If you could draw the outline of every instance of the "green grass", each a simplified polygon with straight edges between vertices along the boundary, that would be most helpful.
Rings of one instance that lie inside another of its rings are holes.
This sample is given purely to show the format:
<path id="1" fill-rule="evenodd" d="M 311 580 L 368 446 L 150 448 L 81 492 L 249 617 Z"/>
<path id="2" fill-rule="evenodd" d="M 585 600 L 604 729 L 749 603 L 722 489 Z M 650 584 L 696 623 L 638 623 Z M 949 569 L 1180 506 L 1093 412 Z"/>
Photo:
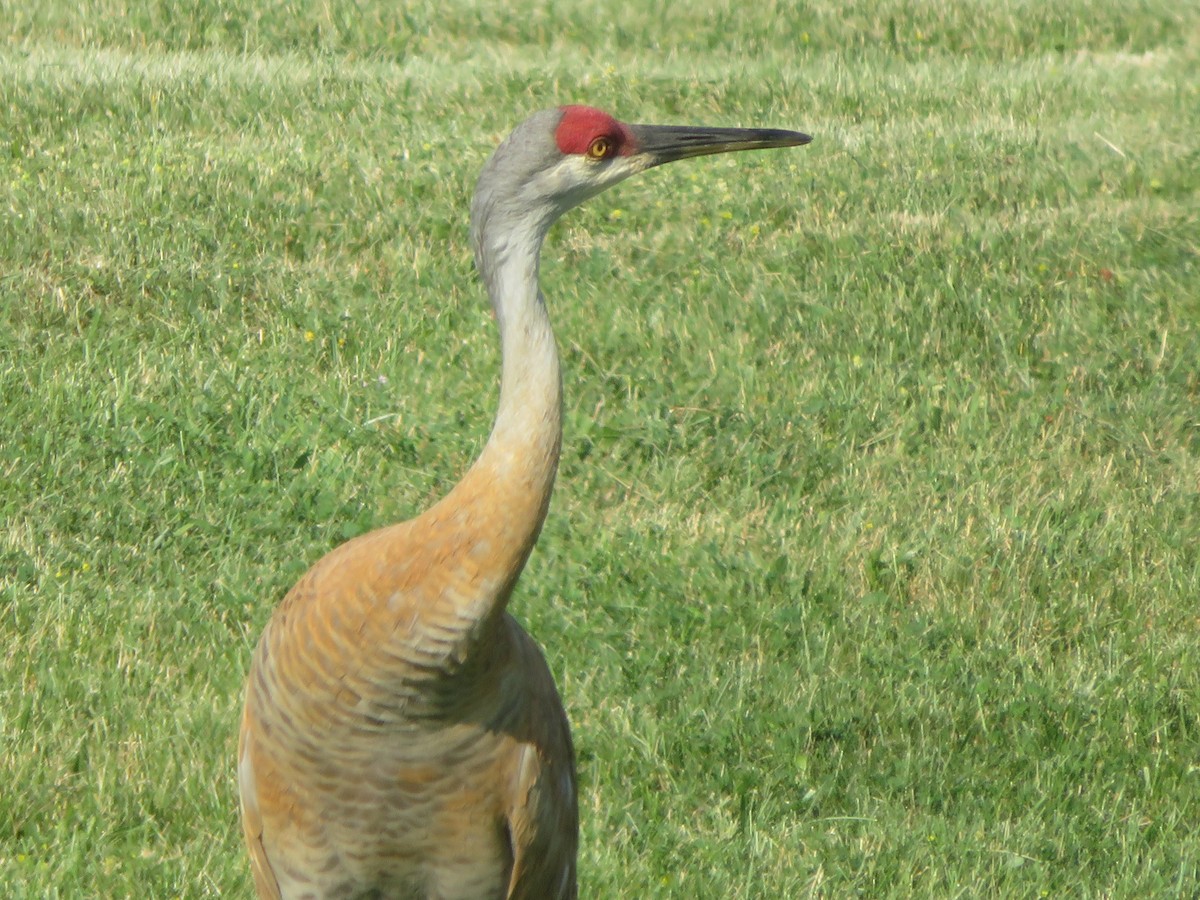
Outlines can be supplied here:
<path id="1" fill-rule="evenodd" d="M 134 3 L 0 3 L 0 894 L 17 898 L 248 896 L 248 871 L 237 826 L 233 757 L 242 683 L 253 644 L 274 604 L 306 566 L 346 537 L 417 512 L 451 485 L 483 444 L 495 399 L 498 349 L 465 242 L 468 191 L 494 143 L 527 111 L 565 101 L 591 101 L 632 120 L 795 127 L 815 135 L 809 148 L 680 163 L 626 184 L 573 213 L 550 235 L 543 274 L 564 357 L 567 411 L 564 459 L 550 519 L 512 607 L 546 649 L 569 707 L 580 758 L 583 895 L 591 897 L 1195 897 L 1200 887 L 1200 8 L 1169 1 L 777 3 L 560 4 L 219 2 Z"/>

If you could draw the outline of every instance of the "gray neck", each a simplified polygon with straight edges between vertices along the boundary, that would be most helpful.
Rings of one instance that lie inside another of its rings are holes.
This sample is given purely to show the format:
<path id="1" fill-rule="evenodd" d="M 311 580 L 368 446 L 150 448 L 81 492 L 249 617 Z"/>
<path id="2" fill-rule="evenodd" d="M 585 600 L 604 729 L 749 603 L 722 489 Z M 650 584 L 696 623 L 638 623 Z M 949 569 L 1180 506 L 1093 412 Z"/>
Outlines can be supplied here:
<path id="1" fill-rule="evenodd" d="M 562 393 L 560 363 L 550 321 L 538 283 L 539 253 L 549 221 L 501 214 L 503 208 L 477 196 L 472 212 L 472 234 L 477 264 L 494 309 L 501 339 L 502 365 L 499 404 L 492 432 L 484 449 L 465 480 L 487 483 L 489 539 L 507 561 L 500 605 L 504 603 L 537 538 L 546 514 L 556 474 L 562 436 Z"/>

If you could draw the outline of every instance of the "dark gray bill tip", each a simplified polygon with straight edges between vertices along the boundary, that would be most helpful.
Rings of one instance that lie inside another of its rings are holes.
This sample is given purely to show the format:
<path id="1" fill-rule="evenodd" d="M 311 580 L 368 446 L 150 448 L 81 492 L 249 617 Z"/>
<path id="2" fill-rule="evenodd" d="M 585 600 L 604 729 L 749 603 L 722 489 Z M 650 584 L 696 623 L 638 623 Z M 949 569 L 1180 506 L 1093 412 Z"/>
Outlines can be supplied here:
<path id="1" fill-rule="evenodd" d="M 804 145 L 813 140 L 808 134 L 783 129 L 694 127 L 686 126 L 631 125 L 630 129 L 636 143 L 636 152 L 648 154 L 652 165 L 704 155 L 746 150 L 778 148 Z"/>

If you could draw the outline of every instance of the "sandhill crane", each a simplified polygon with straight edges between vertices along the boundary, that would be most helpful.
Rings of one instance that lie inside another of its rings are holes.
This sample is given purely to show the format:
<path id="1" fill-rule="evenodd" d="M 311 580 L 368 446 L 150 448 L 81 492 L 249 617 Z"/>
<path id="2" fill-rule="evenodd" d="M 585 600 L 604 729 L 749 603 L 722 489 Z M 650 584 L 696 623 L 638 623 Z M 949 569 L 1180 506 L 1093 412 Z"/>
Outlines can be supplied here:
<path id="1" fill-rule="evenodd" d="M 449 494 L 415 519 L 361 535 L 322 557 L 284 598 L 262 634 L 249 672 L 238 760 L 243 825 L 258 893 L 262 898 L 523 898 L 553 900 L 576 897 L 577 807 L 572 741 L 564 709 L 540 649 L 505 608 L 544 521 L 559 459 L 562 424 L 561 365 L 538 281 L 539 253 L 548 228 L 568 209 L 635 173 L 674 160 L 729 151 L 803 145 L 808 135 L 781 130 L 628 125 L 592 107 L 568 106 L 531 115 L 500 145 L 482 171 L 470 211 L 476 264 L 494 308 L 502 349 L 500 398 L 492 432 L 479 458 Z"/>

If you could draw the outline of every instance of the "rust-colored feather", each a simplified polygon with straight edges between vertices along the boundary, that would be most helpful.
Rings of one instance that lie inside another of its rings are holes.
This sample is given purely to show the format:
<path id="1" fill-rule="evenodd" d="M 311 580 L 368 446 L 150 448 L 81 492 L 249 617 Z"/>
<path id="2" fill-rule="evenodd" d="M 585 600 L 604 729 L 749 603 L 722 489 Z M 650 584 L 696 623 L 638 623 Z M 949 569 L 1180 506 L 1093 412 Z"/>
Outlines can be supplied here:
<path id="1" fill-rule="evenodd" d="M 487 451 L 451 495 L 417 519 L 371 533 L 340 546 L 317 563 L 284 598 L 260 640 L 249 682 L 239 758 L 244 823 L 260 897 L 353 896 L 368 889 L 398 897 L 573 897 L 577 825 L 573 754 L 565 714 L 540 650 L 503 607 L 544 515 L 543 498 L 495 479 Z"/>

